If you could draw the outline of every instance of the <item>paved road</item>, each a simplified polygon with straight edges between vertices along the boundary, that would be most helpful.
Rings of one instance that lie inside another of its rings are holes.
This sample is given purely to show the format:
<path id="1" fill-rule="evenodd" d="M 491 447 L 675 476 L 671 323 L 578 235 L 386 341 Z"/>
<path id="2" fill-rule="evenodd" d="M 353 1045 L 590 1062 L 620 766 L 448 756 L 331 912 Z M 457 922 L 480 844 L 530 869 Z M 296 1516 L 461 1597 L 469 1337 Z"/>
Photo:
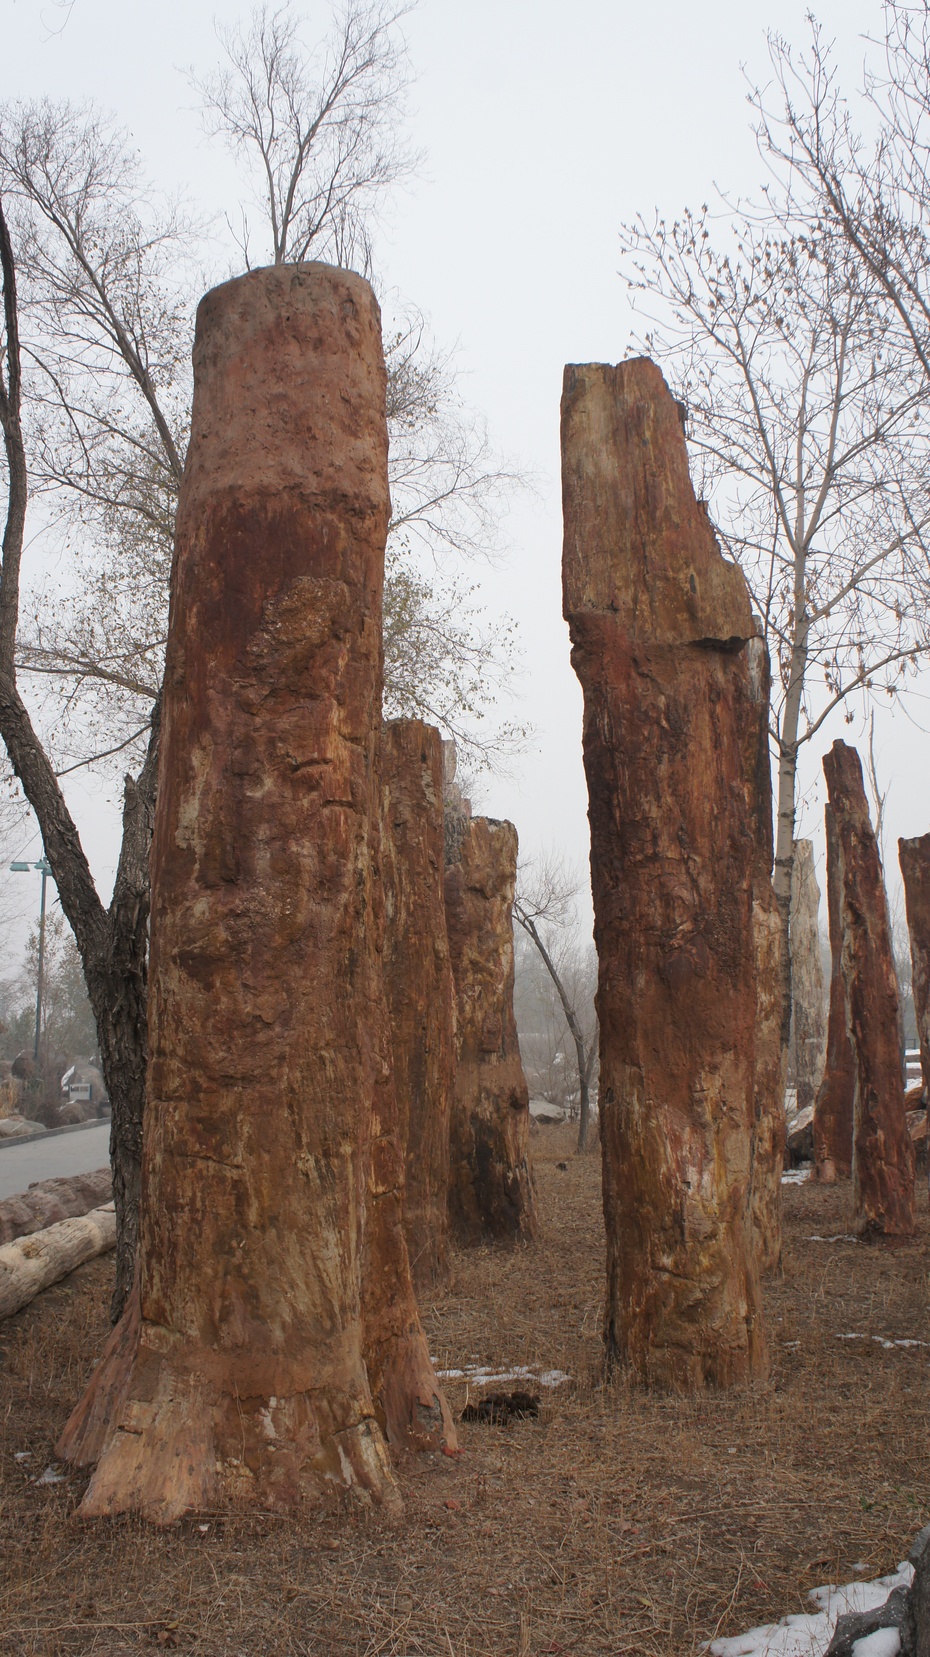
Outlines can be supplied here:
<path id="1" fill-rule="evenodd" d="M 33 1182 L 54 1177 L 89 1172 L 106 1165 L 109 1159 L 109 1121 L 104 1121 L 72 1132 L 55 1134 L 29 1142 L 4 1145 L 0 1150 L 0 1199 L 22 1192 Z"/>

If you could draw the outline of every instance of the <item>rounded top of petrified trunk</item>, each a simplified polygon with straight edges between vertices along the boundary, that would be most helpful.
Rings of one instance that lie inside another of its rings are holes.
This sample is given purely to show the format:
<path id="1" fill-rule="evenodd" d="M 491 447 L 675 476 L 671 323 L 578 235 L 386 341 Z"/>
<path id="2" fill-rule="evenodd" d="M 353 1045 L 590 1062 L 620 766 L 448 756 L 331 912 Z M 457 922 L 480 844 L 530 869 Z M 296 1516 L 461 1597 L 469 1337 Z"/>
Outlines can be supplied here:
<path id="1" fill-rule="evenodd" d="M 562 474 L 564 530 L 563 583 L 565 617 L 593 611 L 613 614 L 625 632 L 649 644 L 708 643 L 734 647 L 758 633 L 742 571 L 723 557 L 703 503 L 696 500 L 690 478 L 681 406 L 675 401 L 656 363 L 641 357 L 612 366 L 604 364 L 567 365 L 564 372 L 562 407 Z"/>
<path id="2" fill-rule="evenodd" d="M 356 273 L 315 261 L 257 269 L 210 290 L 198 305 L 193 355 L 195 376 L 191 435 L 182 495 L 184 513 L 221 492 L 252 493 L 296 488 L 309 497 L 350 499 L 354 509 L 386 506 L 385 376 L 379 307 L 369 283 Z"/>

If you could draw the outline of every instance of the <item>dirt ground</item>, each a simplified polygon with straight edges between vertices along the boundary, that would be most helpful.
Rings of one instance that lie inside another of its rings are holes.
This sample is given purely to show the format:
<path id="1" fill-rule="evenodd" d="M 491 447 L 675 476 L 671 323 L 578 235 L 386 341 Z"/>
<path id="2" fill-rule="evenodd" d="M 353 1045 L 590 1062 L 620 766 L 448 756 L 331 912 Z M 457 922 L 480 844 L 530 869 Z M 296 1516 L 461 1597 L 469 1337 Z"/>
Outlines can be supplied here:
<path id="1" fill-rule="evenodd" d="M 337 1657 L 594 1657 L 684 1657 L 710 1638 L 803 1609 L 810 1586 L 890 1571 L 930 1513 L 930 1348 L 883 1342 L 930 1342 L 927 1283 L 930 1241 L 925 1187 L 921 1192 L 919 1238 L 908 1246 L 875 1248 L 844 1239 L 848 1191 L 786 1185 L 785 1273 L 766 1290 L 772 1379 L 756 1390 L 686 1400 L 651 1396 L 601 1379 L 599 1327 L 603 1256 L 598 1156 L 573 1157 L 569 1130 L 548 1127 L 533 1138 L 543 1226 L 539 1245 L 515 1253 L 479 1251 L 456 1257 L 450 1291 L 423 1311 L 439 1367 L 531 1365 L 566 1370 L 572 1379 L 543 1395 L 540 1418 L 498 1426 L 462 1423 L 462 1459 L 428 1458 L 400 1469 L 406 1512 L 399 1523 L 349 1504 L 295 1519 L 206 1516 L 157 1532 L 131 1520 L 85 1523 L 75 1517 L 85 1478 L 36 1483 L 54 1461 L 53 1444 L 104 1340 L 111 1262 L 92 1262 L 0 1327 L 0 1652 L 26 1657 L 92 1652 L 102 1657 L 172 1648 L 204 1657 Z M 448 1383 L 457 1410 L 467 1402 L 464 1382 Z"/>

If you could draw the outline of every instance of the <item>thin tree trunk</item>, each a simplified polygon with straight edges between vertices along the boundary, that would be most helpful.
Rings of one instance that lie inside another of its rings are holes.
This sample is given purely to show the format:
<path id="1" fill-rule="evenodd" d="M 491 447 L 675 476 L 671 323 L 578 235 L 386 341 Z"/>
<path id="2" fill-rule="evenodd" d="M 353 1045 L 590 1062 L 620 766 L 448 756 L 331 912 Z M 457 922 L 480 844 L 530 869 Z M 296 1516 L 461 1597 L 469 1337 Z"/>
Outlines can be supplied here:
<path id="1" fill-rule="evenodd" d="M 590 1119 L 589 1080 L 589 1066 L 586 1058 L 583 1037 L 573 1008 L 564 988 L 554 963 L 543 942 L 532 918 L 522 911 L 517 903 L 513 909 L 516 919 L 534 942 L 540 954 L 557 991 L 575 1048 L 579 1083 L 579 1128 L 577 1149 L 580 1154 L 586 1150 Z"/>

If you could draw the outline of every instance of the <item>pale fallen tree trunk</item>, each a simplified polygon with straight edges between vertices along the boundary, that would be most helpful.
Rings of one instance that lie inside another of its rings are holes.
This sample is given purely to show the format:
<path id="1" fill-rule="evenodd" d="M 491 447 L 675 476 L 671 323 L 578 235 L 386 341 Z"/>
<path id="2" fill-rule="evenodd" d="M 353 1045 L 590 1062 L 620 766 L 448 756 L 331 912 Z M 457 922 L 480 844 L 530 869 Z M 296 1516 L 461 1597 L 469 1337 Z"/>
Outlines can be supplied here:
<path id="1" fill-rule="evenodd" d="M 19 1237 L 40 1231 L 66 1219 L 81 1216 L 107 1203 L 112 1195 L 113 1184 L 111 1170 L 108 1166 L 92 1172 L 55 1178 L 31 1184 L 26 1191 L 0 1201 L 0 1246 L 7 1244 Z"/>
<path id="2" fill-rule="evenodd" d="M 0 1320 L 9 1317 L 24 1307 L 41 1292 L 87 1261 L 113 1249 L 116 1242 L 116 1218 L 114 1205 L 110 1203 L 85 1215 L 64 1220 L 39 1232 L 0 1247 Z"/>

